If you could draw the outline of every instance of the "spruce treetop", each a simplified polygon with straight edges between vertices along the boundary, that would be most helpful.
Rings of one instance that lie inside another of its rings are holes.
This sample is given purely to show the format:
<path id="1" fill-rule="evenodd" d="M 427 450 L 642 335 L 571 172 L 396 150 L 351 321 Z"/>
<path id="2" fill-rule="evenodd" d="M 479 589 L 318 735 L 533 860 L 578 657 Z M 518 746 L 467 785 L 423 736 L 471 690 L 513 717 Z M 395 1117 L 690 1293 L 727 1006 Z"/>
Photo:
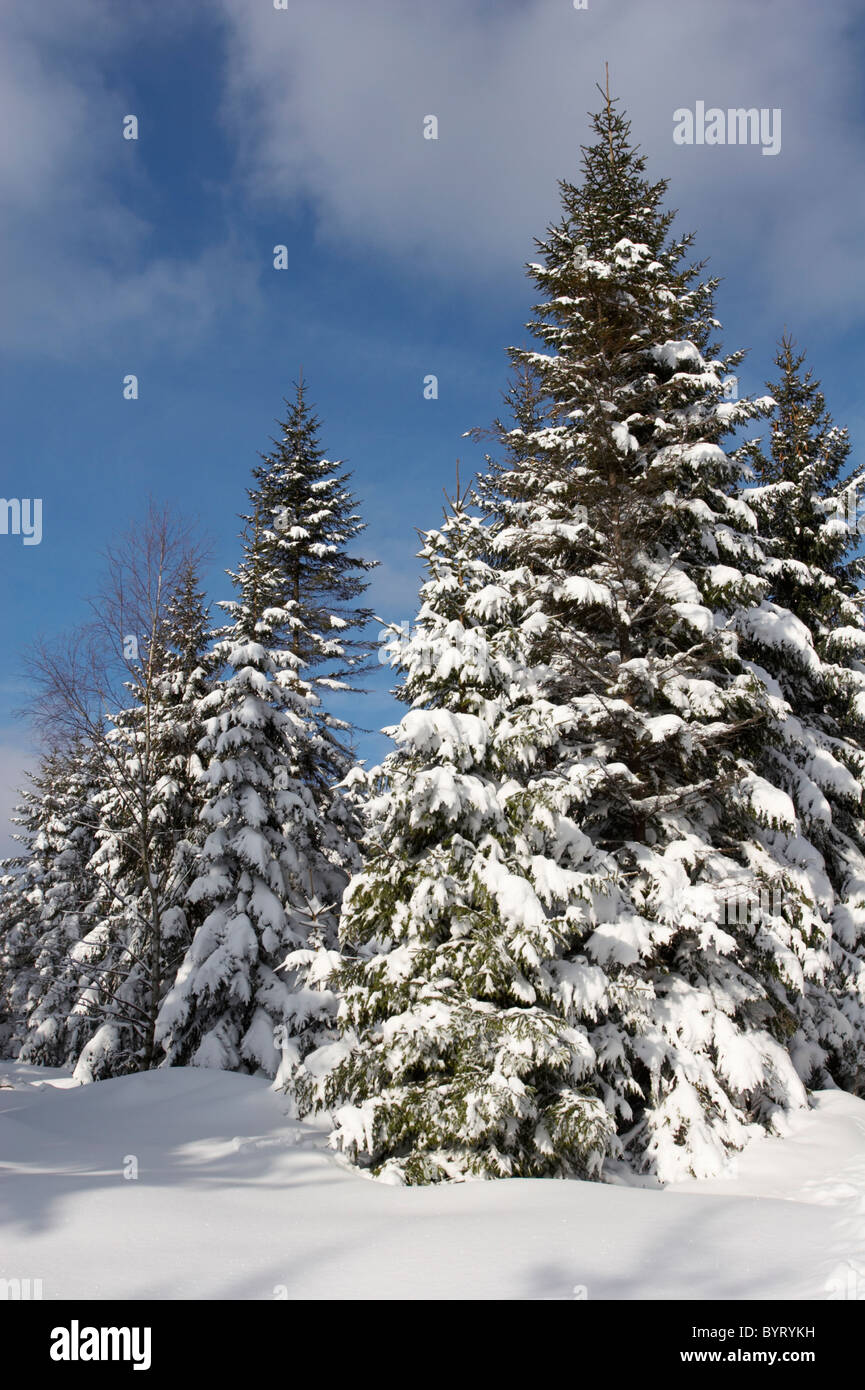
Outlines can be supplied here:
<path id="1" fill-rule="evenodd" d="M 785 332 L 773 358 L 781 376 L 767 386 L 775 403 L 768 453 L 756 442 L 744 447 L 741 454 L 748 461 L 750 478 L 757 483 L 743 494 L 760 516 L 761 528 L 772 542 L 774 553 L 789 562 L 809 567 L 821 593 L 811 595 L 818 608 L 826 607 L 826 616 L 842 623 L 850 620 L 860 581 L 865 574 L 865 560 L 859 550 L 858 514 L 863 505 L 863 470 L 850 468 L 851 446 L 847 429 L 836 426 L 820 386 L 810 367 L 805 368 L 806 352 L 797 351 L 795 341 Z M 786 598 L 796 599 L 787 585 Z M 794 577 L 790 566 L 787 577 Z"/>
<path id="2" fill-rule="evenodd" d="M 355 603 L 369 586 L 365 576 L 376 564 L 350 554 L 347 549 L 365 528 L 349 488 L 350 473 L 325 457 L 319 441 L 320 422 L 308 401 L 302 374 L 296 383 L 294 400 L 285 400 L 286 416 L 280 423 L 281 434 L 253 471 L 254 485 L 248 493 L 253 510 L 244 520 L 257 537 L 256 558 L 260 568 L 246 580 L 268 592 L 265 603 L 252 602 L 261 622 L 267 609 L 281 612 L 275 630 L 291 652 L 297 664 L 315 684 L 333 689 L 350 689 L 350 678 L 363 670 L 371 646 L 356 635 L 371 619 L 372 611 Z"/>

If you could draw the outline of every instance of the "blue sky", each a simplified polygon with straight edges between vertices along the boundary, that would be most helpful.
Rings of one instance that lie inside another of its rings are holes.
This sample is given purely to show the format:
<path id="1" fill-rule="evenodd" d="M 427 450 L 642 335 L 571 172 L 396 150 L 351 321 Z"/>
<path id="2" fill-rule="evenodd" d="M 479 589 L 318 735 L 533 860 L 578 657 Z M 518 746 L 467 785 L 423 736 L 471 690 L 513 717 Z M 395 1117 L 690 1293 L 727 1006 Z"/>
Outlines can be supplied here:
<path id="1" fill-rule="evenodd" d="M 0 534 L 3 658 L 0 674 L 0 851 L 8 846 L 4 820 L 34 748 L 14 712 L 27 698 L 21 670 L 30 641 L 78 624 L 99 575 L 102 550 L 144 513 L 150 495 L 198 518 L 213 547 L 208 586 L 213 599 L 229 596 L 222 569 L 238 559 L 237 520 L 249 475 L 301 364 L 319 413 L 328 456 L 347 459 L 368 524 L 365 553 L 380 560 L 370 599 L 384 619 L 412 619 L 418 578 L 415 529 L 436 523 L 459 456 L 464 477 L 481 464 L 481 451 L 461 435 L 497 414 L 506 376 L 505 346 L 522 340 L 532 295 L 522 267 L 557 208 L 556 179 L 574 176 L 605 60 L 656 177 L 670 177 L 670 202 L 723 282 L 718 300 L 725 347 L 749 347 L 742 388 L 760 390 L 785 327 L 807 348 L 837 420 L 850 426 L 857 457 L 863 435 L 862 366 L 865 109 L 865 15 L 858 0 L 835 0 L 830 8 L 799 0 L 593 0 L 581 11 L 568 0 L 439 0 L 423 7 L 395 0 L 292 0 L 283 12 L 269 0 L 203 0 L 124 7 L 102 0 L 17 1 L 0 14 L 0 229 L 0 398 L 4 443 L 0 494 L 44 499 L 43 541 L 36 547 Z M 751 146 L 676 146 L 672 111 L 697 103 L 782 109 L 782 148 L 774 158 Z M 397 714 L 384 669 L 354 711 L 357 723 L 374 730 Z M 139 400 L 122 399 L 125 374 L 140 378 Z M 289 269 L 273 270 L 274 245 L 289 247 Z M 139 119 L 139 140 L 122 139 L 123 117 Z M 423 119 L 438 116 L 439 139 L 423 140 Z M 439 399 L 423 399 L 423 378 L 438 376 Z M 369 738 L 360 751 L 378 756 L 384 740 Z"/>

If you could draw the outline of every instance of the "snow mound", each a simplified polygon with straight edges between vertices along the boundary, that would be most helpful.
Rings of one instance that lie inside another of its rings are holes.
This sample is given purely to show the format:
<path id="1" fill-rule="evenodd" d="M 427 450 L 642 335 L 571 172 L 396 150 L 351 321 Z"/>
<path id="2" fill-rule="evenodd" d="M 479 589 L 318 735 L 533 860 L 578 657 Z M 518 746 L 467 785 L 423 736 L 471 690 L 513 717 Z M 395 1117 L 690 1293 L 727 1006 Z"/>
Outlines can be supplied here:
<path id="1" fill-rule="evenodd" d="M 40 1277 L 46 1299 L 271 1299 L 275 1298 L 594 1299 L 831 1299 L 865 1294 L 865 1102 L 839 1092 L 819 1093 L 814 1109 L 791 1118 L 785 1138 L 759 1138 L 734 1162 L 724 1180 L 683 1182 L 665 1190 L 620 1179 L 609 1184 L 518 1179 L 406 1188 L 365 1180 L 328 1153 L 324 1127 L 285 1118 L 285 1100 L 261 1078 L 183 1067 L 72 1087 L 62 1073 L 0 1062 L 0 1162 L 6 1178 L 0 1215 L 0 1278 Z"/>

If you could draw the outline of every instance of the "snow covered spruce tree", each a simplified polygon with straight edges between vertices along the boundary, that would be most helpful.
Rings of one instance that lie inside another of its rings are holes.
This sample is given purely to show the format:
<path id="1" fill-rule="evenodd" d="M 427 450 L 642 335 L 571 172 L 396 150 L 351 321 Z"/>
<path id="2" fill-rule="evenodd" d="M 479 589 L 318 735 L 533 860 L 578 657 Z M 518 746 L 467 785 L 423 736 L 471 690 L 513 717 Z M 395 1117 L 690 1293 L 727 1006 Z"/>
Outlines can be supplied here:
<path id="1" fill-rule="evenodd" d="M 95 1027 L 87 1010 L 78 1006 L 82 987 L 87 984 L 87 951 L 81 947 L 94 926 L 95 883 L 92 858 L 96 848 L 100 786 L 98 769 L 87 741 L 79 738 L 66 750 L 47 755 L 40 774 L 39 830 L 32 844 L 32 860 L 26 871 L 32 880 L 26 901 L 32 924 L 31 979 L 27 993 L 19 1057 L 23 1061 L 52 1066 L 72 1066 Z"/>
<path id="2" fill-rule="evenodd" d="M 641 1093 L 631 1121 L 617 1123 L 628 1161 L 665 1177 L 711 1174 L 781 1109 L 806 1103 L 806 1094 L 789 1052 L 817 926 L 799 870 L 814 856 L 788 794 L 757 769 L 774 716 L 769 690 L 739 652 L 733 614 L 760 602 L 767 589 L 755 514 L 738 495 L 740 464 L 720 446 L 728 432 L 770 409 L 771 401 L 726 400 L 726 383 L 743 354 L 719 355 L 713 304 L 715 286 L 688 257 L 692 237 L 671 238 L 672 214 L 661 206 L 667 184 L 649 182 L 625 118 L 607 95 L 583 157 L 581 184 L 561 183 L 562 216 L 539 245 L 541 259 L 528 270 L 543 296 L 530 327 L 541 348 L 511 350 L 514 364 L 533 383 L 534 404 L 522 388 L 525 419 L 506 435 L 506 462 L 488 474 L 479 491 L 493 519 L 501 565 L 531 572 L 530 594 L 543 616 L 531 654 L 554 672 L 545 696 L 568 706 L 574 719 L 556 773 L 572 789 L 571 813 L 595 848 L 613 858 L 627 907 L 584 942 L 586 958 L 601 968 L 627 963 L 644 988 L 645 1017 L 618 1037 Z M 729 906 L 781 881 L 791 888 L 784 913 L 731 923 Z"/>
<path id="3" fill-rule="evenodd" d="M 76 1064 L 75 1076 L 84 1081 L 154 1067 L 163 1059 L 155 1040 L 156 1017 L 189 944 L 197 921 L 185 899 L 200 847 L 200 763 L 197 748 L 204 731 L 198 709 L 210 686 L 213 662 L 208 650 L 207 616 L 199 583 L 196 561 L 182 561 L 153 633 L 133 667 L 128 687 L 133 698 L 131 706 L 115 714 L 107 740 L 110 774 L 99 804 L 98 845 L 91 862 L 98 886 L 93 914 L 99 921 L 78 949 L 95 965 L 94 976 L 75 1005 L 99 1021 Z"/>
<path id="4" fill-rule="evenodd" d="M 835 425 L 819 385 L 810 368 L 804 370 L 805 352 L 796 352 L 794 341 L 785 335 L 774 358 L 781 379 L 767 384 L 775 403 L 768 456 L 756 440 L 742 447 L 740 456 L 749 466 L 743 496 L 758 517 L 760 533 L 770 554 L 766 572 L 772 581 L 772 600 L 808 626 L 824 655 L 857 640 L 838 636 L 838 630 L 851 625 L 861 631 L 859 586 L 865 573 L 865 561 L 859 551 L 861 493 L 865 482 L 865 470 L 851 470 L 849 432 Z"/>
<path id="5" fill-rule="evenodd" d="M 308 402 L 302 375 L 295 387 L 295 400 L 284 402 L 287 413 L 272 449 L 253 470 L 255 489 L 250 495 L 257 504 L 279 597 L 286 616 L 280 634 L 316 691 L 349 692 L 354 679 L 366 669 L 372 644 L 361 633 L 373 616 L 371 610 L 356 603 L 368 587 L 366 576 L 378 563 L 351 554 L 349 549 L 365 528 L 350 488 L 350 475 L 340 462 L 326 459 L 319 440 L 321 422 Z M 340 727 L 332 717 L 321 715 L 328 727 Z"/>
<path id="6" fill-rule="evenodd" d="M 773 697 L 775 729 L 763 746 L 765 773 L 790 795 L 808 839 L 818 853 L 798 868 L 805 896 L 816 919 L 802 1029 L 791 1042 L 801 1073 L 815 1086 L 832 1080 L 851 1090 L 865 1085 L 865 826 L 862 815 L 865 766 L 865 631 L 860 586 L 865 567 L 859 548 L 863 472 L 850 473 L 848 433 L 834 425 L 818 382 L 789 337 L 783 337 L 775 357 L 781 378 L 768 386 L 776 402 L 768 455 L 757 440 L 743 447 L 741 457 L 750 465 L 742 498 L 756 515 L 766 556 L 760 571 L 767 581 L 761 601 L 734 614 L 742 654 L 748 656 Z"/>
<path id="7" fill-rule="evenodd" d="M 300 1111 L 324 1106 L 336 1112 L 331 1144 L 387 1180 L 415 1183 L 462 1176 L 593 1176 L 615 1144 L 615 1115 L 630 1117 L 629 1094 L 635 1089 L 619 1038 L 640 1008 L 639 983 L 627 965 L 611 958 L 608 969 L 586 958 L 584 942 L 602 920 L 611 927 L 623 905 L 611 860 L 585 837 L 570 815 L 575 792 L 555 773 L 571 714 L 542 696 L 549 674 L 528 664 L 526 652 L 543 621 L 531 602 L 525 573 L 492 569 L 488 530 L 458 495 L 442 526 L 426 535 L 422 552 L 428 574 L 416 626 L 391 647 L 404 676 L 399 694 L 412 707 L 392 734 L 398 747 L 369 777 L 372 791 L 364 867 L 345 895 L 340 933 L 341 958 L 330 956 L 330 985 L 340 994 L 340 1042 L 312 1053 L 296 1082 Z"/>
<path id="8" fill-rule="evenodd" d="M 350 770 L 349 726 L 326 711 L 319 693 L 350 689 L 349 676 L 363 667 L 368 648 L 356 633 L 368 621 L 366 609 L 350 606 L 366 587 L 364 575 L 372 563 L 352 557 L 345 548 L 363 528 L 339 464 L 324 459 L 318 441 L 318 425 L 300 384 L 273 452 L 255 469 L 241 565 L 233 578 L 238 597 L 221 605 L 230 619 L 214 651 L 224 673 L 199 706 L 206 727 L 200 750 L 204 768 L 203 851 L 188 898 L 204 915 L 160 1015 L 158 1029 L 168 1062 L 263 1072 L 287 1081 L 303 1054 L 327 1036 L 336 1001 L 311 975 L 319 949 L 336 944 L 338 901 L 357 861 L 355 816 L 336 786 Z"/>
<path id="9" fill-rule="evenodd" d="M 87 745 L 78 740 L 69 750 L 47 752 L 23 793 L 14 818 L 22 851 L 5 864 L 0 896 L 0 1051 L 26 1061 L 61 1067 L 74 1061 L 91 1028 L 85 1017 L 72 1013 L 81 980 L 81 967 L 75 961 L 75 948 L 88 931 L 88 914 L 93 892 L 93 876 L 88 865 L 95 847 L 96 783 Z"/>
<path id="10" fill-rule="evenodd" d="M 109 552 L 102 590 L 92 603 L 93 621 L 63 641 L 38 646 L 32 661 L 37 693 L 33 711 L 36 724 L 86 752 L 95 790 L 92 800 L 94 849 L 87 866 L 90 898 L 78 924 L 82 929 L 35 1022 L 34 1047 L 51 1027 L 73 1036 L 80 1047 L 74 1074 L 84 1081 L 154 1066 L 154 1020 L 186 932 L 184 903 L 189 867 L 188 831 L 194 824 L 194 746 L 202 731 L 186 727 L 187 708 L 206 686 L 206 660 L 201 647 L 205 619 L 193 602 L 197 553 L 188 528 L 163 511 L 153 507 Z M 67 913 L 67 927 L 77 928 Z"/>
<path id="11" fill-rule="evenodd" d="M 33 845 L 39 833 L 43 795 L 53 782 L 53 772 L 46 757 L 44 784 L 38 769 L 18 792 L 20 800 L 13 810 L 9 823 L 17 827 L 12 836 L 19 846 L 18 852 L 0 862 L 0 1057 L 17 1057 L 26 1029 L 25 1023 L 28 993 L 34 978 L 33 960 L 38 932 L 38 898 L 34 902 L 34 888 L 42 875 L 43 867 L 33 855 Z"/>

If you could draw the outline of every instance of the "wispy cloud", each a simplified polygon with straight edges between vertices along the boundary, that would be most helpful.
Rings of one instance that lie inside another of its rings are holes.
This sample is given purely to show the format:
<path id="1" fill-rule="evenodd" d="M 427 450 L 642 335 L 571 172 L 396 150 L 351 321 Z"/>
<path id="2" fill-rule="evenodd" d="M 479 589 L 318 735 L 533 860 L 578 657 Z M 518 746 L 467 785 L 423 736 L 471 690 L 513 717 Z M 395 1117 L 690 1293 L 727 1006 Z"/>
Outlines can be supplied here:
<path id="1" fill-rule="evenodd" d="M 0 330 L 0 352 L 63 358 L 111 352 L 132 333 L 141 350 L 183 346 L 199 339 L 212 325 L 221 307 L 254 298 L 256 271 L 232 244 L 206 245 L 188 256 L 153 253 L 151 224 L 135 210 L 128 190 L 144 184 L 131 143 L 122 139 L 122 121 L 130 107 L 117 56 L 155 23 L 154 15 L 91 0 L 72 0 L 60 6 L 7 7 L 0 16 L 0 128 L 14 136 L 0 141 L 0 180 L 4 189 L 0 223 L 5 251 L 0 266 L 0 294 L 4 307 Z M 161 40 L 170 43 L 175 21 L 165 10 L 159 22 Z"/>

